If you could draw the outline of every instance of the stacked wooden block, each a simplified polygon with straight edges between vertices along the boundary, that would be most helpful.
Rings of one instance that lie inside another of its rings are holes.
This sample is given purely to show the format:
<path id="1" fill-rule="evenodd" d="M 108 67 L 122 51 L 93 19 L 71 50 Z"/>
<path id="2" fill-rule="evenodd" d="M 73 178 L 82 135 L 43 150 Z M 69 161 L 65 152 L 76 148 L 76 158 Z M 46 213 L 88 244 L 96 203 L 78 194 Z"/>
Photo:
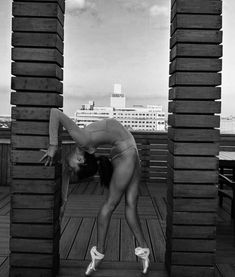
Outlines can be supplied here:
<path id="1" fill-rule="evenodd" d="M 63 99 L 61 95 L 63 91 L 63 69 L 63 59 L 64 13 L 65 5 L 64 0 L 13 0 L 12 37 L 12 76 L 12 90 L 11 97 L 12 111 L 12 130 L 11 141 L 12 145 L 11 156 L 12 167 L 11 172 L 12 179 L 11 188 L 10 265 L 10 276 L 55 276 L 59 263 L 59 240 L 60 236 L 59 213 L 61 177 L 61 165 L 46 167 L 39 160 L 43 154 L 39 149 L 48 149 L 48 126 L 51 107 L 62 107 Z"/>
<path id="2" fill-rule="evenodd" d="M 169 114 L 169 135 L 168 178 L 168 202 L 166 263 L 172 277 L 183 277 L 214 276 L 214 270 L 216 243 L 215 239 L 216 231 L 216 184 L 218 180 L 218 161 L 217 156 L 219 149 L 219 124 L 220 102 L 215 100 L 220 99 L 221 76 L 220 72 L 222 67 L 221 59 L 222 53 L 222 35 L 221 31 L 222 23 L 221 13 L 222 5 L 221 0 L 171 0 L 171 9 L 170 70 Z"/>

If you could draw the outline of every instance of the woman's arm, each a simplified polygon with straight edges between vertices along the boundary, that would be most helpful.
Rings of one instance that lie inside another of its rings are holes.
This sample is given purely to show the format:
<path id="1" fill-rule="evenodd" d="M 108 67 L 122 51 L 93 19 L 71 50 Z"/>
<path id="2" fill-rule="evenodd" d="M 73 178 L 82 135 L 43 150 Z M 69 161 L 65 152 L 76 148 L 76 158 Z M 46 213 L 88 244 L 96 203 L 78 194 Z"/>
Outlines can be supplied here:
<path id="1" fill-rule="evenodd" d="M 82 146 L 86 144 L 89 138 L 87 134 L 84 130 L 79 128 L 75 123 L 75 122 L 62 112 L 56 108 L 52 108 L 50 113 L 49 132 L 49 145 L 48 150 L 41 150 L 46 153 L 44 155 L 40 160 L 41 161 L 46 160 L 45 165 L 52 165 L 53 158 L 58 148 L 58 134 L 59 124 L 63 124 L 61 125 L 68 131 L 70 135 L 76 143 L 77 144 L 82 147 Z"/>
<path id="2" fill-rule="evenodd" d="M 77 126 L 75 122 L 62 112 L 56 108 L 52 108 L 50 114 L 49 131 L 50 141 L 50 145 L 58 145 L 58 134 L 59 124 L 61 123 L 64 128 L 68 131 L 70 135 L 77 144 L 82 146 L 83 145 L 87 142 L 88 138 L 85 132 Z"/>

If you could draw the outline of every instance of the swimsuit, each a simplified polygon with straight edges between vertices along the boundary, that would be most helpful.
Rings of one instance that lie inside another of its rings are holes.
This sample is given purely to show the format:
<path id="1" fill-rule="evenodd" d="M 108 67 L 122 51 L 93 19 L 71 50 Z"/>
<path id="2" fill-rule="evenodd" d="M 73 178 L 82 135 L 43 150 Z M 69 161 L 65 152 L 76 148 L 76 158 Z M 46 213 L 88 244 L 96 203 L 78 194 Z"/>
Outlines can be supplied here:
<path id="1" fill-rule="evenodd" d="M 127 140 L 119 141 L 117 145 L 113 146 L 111 150 L 111 159 L 113 160 L 118 157 L 120 157 L 123 153 L 132 148 L 136 149 L 137 154 L 138 154 L 137 147 L 134 139 L 133 137 Z"/>

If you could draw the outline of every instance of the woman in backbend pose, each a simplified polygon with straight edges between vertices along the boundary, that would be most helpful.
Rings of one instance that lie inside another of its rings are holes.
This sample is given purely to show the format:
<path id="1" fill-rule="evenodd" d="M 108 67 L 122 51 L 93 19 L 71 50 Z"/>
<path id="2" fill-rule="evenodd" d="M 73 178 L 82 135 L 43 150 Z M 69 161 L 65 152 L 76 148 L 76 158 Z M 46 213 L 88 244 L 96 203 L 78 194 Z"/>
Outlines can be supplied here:
<path id="1" fill-rule="evenodd" d="M 60 122 L 68 132 L 75 142 L 76 147 L 66 158 L 62 179 L 62 201 L 61 214 L 62 216 L 66 203 L 70 172 L 76 172 L 80 179 L 86 177 L 94 175 L 97 171 L 98 167 L 100 168 L 101 183 L 110 187 L 107 198 L 99 211 L 97 219 L 97 246 L 93 246 L 90 251 L 92 259 L 86 270 L 86 275 L 90 275 L 93 272 L 104 257 L 105 247 L 105 241 L 112 214 L 119 203 L 123 194 L 125 193 L 125 217 L 129 226 L 139 245 L 135 250 L 135 254 L 141 258 L 143 266 L 143 273 L 147 273 L 149 266 L 149 257 L 150 251 L 145 240 L 137 211 L 138 189 L 140 181 L 140 163 L 136 144 L 132 134 L 115 119 L 106 119 L 92 123 L 84 128 L 79 128 L 71 119 L 58 109 L 51 108 L 49 128 L 50 144 L 48 149 L 40 161 L 45 160 L 45 165 L 51 165 L 58 146 L 58 130 Z M 103 160 L 95 157 L 94 153 L 97 147 L 103 144 L 109 144 L 112 146 L 111 153 L 111 161 Z"/>

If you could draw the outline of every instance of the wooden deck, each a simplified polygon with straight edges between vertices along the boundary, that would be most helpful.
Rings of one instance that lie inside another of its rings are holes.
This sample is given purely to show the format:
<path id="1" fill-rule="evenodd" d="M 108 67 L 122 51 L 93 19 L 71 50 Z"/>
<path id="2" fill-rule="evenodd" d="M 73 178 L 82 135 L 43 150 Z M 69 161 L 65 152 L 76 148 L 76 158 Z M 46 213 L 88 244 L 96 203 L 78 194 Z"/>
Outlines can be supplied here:
<path id="1" fill-rule="evenodd" d="M 96 240 L 96 215 L 99 208 L 106 196 L 107 191 L 98 185 L 98 182 L 84 182 L 79 185 L 73 184 L 70 185 L 70 194 L 65 216 L 62 223 L 61 234 L 60 252 L 61 262 L 59 277 L 74 276 L 82 276 L 90 258 L 89 250 Z M 166 192 L 164 186 L 151 184 L 147 186 L 141 184 L 138 209 L 141 221 L 147 241 L 151 248 L 151 271 L 148 276 L 167 277 L 167 274 L 164 265 L 165 242 Z M 124 215 L 124 202 L 123 198 L 112 217 L 107 238 L 107 249 L 105 258 L 99 270 L 93 276 L 140 276 L 140 266 L 134 254 L 134 249 L 137 244 L 126 223 Z M 217 266 L 216 277 L 232 277 L 235 273 L 235 240 L 230 213 L 229 200 L 224 200 L 224 205 L 223 209 L 218 209 L 217 244 L 216 260 Z M 9 191 L 7 187 L 0 187 L 0 277 L 8 277 L 9 231 L 9 216 L 10 206 Z"/>
<path id="2" fill-rule="evenodd" d="M 82 274 L 90 260 L 90 255 L 89 251 L 96 241 L 96 216 L 99 208 L 106 197 L 107 191 L 93 182 L 79 184 L 71 187 L 71 192 L 64 219 L 62 223 L 60 251 L 61 259 L 61 267 L 59 276 L 72 276 L 80 273 Z M 124 215 L 124 198 L 118 206 L 113 215 L 110 225 L 106 243 L 107 250 L 104 260 L 100 269 L 94 276 L 138 276 L 140 271 L 140 266 L 134 253 L 134 249 L 137 244 L 126 222 Z M 141 186 L 138 209 L 141 221 L 148 244 L 151 246 L 151 254 L 152 270 L 149 276 L 158 276 L 160 277 L 167 276 L 164 266 L 165 240 L 165 230 L 162 218 L 164 217 L 163 211 L 165 207 L 159 208 L 163 203 L 157 203 L 157 199 L 152 199 L 146 186 Z"/>
<path id="3" fill-rule="evenodd" d="M 9 230 L 10 220 L 9 216 L 10 208 L 10 203 L 9 188 L 7 187 L 0 187 L 0 276 L 3 277 L 7 277 L 8 275 L 8 265 L 9 245 Z"/>

